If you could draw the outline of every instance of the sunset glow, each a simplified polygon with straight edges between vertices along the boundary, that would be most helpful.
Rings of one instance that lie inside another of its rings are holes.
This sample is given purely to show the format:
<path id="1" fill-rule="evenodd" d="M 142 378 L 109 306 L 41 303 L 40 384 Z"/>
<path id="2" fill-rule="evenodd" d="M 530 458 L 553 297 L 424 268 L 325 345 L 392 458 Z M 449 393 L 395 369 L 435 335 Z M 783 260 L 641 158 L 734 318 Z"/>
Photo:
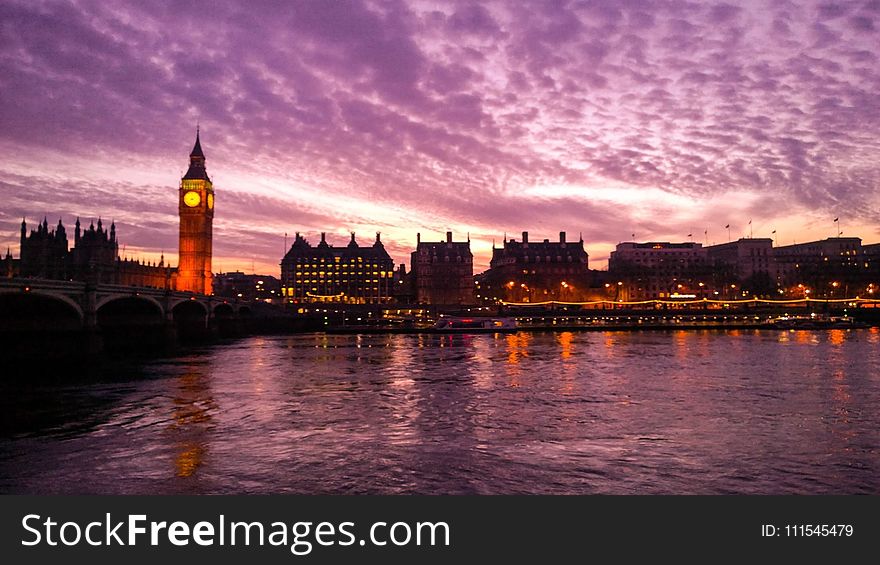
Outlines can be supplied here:
<path id="1" fill-rule="evenodd" d="M 475 272 L 487 267 L 492 243 L 528 230 L 536 239 L 555 238 L 559 231 L 583 235 L 592 268 L 603 268 L 613 245 L 630 239 L 718 243 L 742 236 L 772 237 L 785 244 L 835 236 L 838 229 L 871 243 L 880 240 L 876 194 L 880 177 L 878 37 L 880 6 L 877 2 L 745 2 L 740 4 L 659 2 L 485 2 L 301 2 L 281 11 L 261 2 L 47 2 L 11 0 L 0 5 L 0 89 L 0 244 L 17 253 L 20 220 L 74 223 L 75 217 L 114 219 L 127 256 L 177 261 L 177 189 L 198 124 L 216 196 L 213 269 L 278 273 L 285 237 L 300 231 L 314 243 L 321 231 L 340 244 L 354 231 L 361 242 L 371 242 L 378 230 L 394 263 L 408 263 L 417 236 L 438 242 L 447 230 L 471 237 Z"/>

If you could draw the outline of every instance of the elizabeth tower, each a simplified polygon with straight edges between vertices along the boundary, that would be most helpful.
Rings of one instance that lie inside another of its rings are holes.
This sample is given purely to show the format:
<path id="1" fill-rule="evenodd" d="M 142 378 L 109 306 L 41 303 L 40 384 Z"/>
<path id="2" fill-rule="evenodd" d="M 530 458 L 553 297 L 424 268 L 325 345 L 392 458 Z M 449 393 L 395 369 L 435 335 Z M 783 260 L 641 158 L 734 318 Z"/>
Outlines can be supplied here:
<path id="1" fill-rule="evenodd" d="M 205 167 L 205 160 L 198 134 L 190 158 L 189 168 L 180 183 L 179 194 L 179 214 L 180 218 L 179 239 L 179 259 L 176 290 L 195 292 L 208 295 L 212 294 L 212 273 L 211 269 L 212 251 L 212 223 L 214 212 L 214 193 L 212 184 Z"/>

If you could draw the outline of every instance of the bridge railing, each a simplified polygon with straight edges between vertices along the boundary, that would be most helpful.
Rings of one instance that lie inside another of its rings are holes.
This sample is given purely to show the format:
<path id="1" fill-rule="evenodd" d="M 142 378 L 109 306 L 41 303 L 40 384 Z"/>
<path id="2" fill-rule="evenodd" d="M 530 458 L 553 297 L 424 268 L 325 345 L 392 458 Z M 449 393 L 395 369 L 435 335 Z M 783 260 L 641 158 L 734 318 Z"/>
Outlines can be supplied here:
<path id="1" fill-rule="evenodd" d="M 45 279 L 19 278 L 2 278 L 0 281 L 0 288 L 13 289 L 26 289 L 54 291 L 65 291 L 69 292 L 76 291 L 83 292 L 86 287 L 86 283 L 75 281 L 65 281 Z"/>

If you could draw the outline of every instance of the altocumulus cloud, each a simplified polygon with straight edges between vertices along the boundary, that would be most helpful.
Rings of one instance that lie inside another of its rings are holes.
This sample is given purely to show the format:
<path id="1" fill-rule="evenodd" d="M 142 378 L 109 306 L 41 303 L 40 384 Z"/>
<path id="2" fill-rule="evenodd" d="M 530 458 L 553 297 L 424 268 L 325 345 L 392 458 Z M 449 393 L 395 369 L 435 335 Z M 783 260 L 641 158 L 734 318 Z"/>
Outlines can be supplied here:
<path id="1" fill-rule="evenodd" d="M 223 269 L 257 263 L 276 270 L 284 232 L 356 232 L 367 242 L 376 228 L 401 261 L 418 231 L 436 236 L 444 230 L 470 231 L 483 265 L 491 238 L 527 229 L 549 238 L 561 230 L 584 233 L 588 248 L 603 250 L 636 232 L 639 238 L 677 238 L 730 222 L 742 232 L 748 219 L 800 239 L 829 236 L 826 217 L 842 216 L 869 241 L 877 235 L 878 147 L 880 73 L 877 58 L 879 2 L 675 2 L 671 1 L 471 2 L 117 2 L 9 0 L 0 5 L 0 193 L 0 240 L 14 245 L 20 216 L 114 217 L 123 237 L 148 256 L 176 246 L 176 187 L 198 121 L 218 196 L 216 251 Z"/>

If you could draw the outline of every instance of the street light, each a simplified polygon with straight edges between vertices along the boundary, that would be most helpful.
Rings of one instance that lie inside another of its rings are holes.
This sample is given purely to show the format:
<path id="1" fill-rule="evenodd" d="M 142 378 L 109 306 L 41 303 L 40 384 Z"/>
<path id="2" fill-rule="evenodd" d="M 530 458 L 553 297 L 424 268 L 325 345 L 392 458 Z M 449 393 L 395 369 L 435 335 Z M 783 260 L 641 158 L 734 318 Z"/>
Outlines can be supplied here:
<path id="1" fill-rule="evenodd" d="M 528 300 L 524 300 L 524 301 L 531 302 L 530 289 L 525 283 L 521 283 L 520 287 L 527 293 L 527 296 L 524 296 L 524 298 L 528 298 Z"/>

